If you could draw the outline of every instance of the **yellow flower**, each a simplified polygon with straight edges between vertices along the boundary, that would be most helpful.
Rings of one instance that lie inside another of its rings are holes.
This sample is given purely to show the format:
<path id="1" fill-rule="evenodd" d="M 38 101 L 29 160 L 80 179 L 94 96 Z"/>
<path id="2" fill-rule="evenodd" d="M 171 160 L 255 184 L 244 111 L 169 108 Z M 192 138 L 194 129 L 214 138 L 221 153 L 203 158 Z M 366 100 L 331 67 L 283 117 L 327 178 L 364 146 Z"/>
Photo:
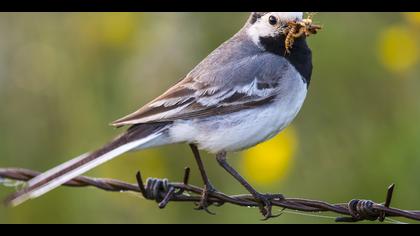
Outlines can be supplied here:
<path id="1" fill-rule="evenodd" d="M 380 60 L 386 68 L 392 71 L 397 72 L 402 72 L 408 69 L 414 65 L 418 60 L 418 40 L 413 35 L 413 30 L 403 25 L 397 25 L 391 27 L 387 29 L 380 35 L 379 44 L 379 56 Z"/>
<path id="2" fill-rule="evenodd" d="M 258 184 L 263 185 L 268 185 L 280 180 L 285 177 L 293 159 L 297 146 L 297 136 L 293 127 L 289 127 L 272 139 L 244 152 L 242 162 L 242 168 L 246 177 L 252 181 L 254 181 Z"/>
<path id="3" fill-rule="evenodd" d="M 412 24 L 420 26 L 420 12 L 407 12 L 409 13 L 404 13 L 404 15 L 408 22 L 412 23 Z"/>
<path id="4" fill-rule="evenodd" d="M 102 19 L 101 30 L 104 43 L 110 46 L 118 46 L 122 45 L 130 40 L 137 27 L 137 19 L 135 13 L 106 13 Z"/>
<path id="5" fill-rule="evenodd" d="M 81 34 L 81 41 L 86 41 L 95 45 L 118 48 L 123 46 L 127 46 L 133 39 L 138 28 L 138 24 L 141 17 L 142 16 L 135 13 L 103 13 L 87 14 L 80 14 L 81 17 L 74 19 L 78 21 Z"/>

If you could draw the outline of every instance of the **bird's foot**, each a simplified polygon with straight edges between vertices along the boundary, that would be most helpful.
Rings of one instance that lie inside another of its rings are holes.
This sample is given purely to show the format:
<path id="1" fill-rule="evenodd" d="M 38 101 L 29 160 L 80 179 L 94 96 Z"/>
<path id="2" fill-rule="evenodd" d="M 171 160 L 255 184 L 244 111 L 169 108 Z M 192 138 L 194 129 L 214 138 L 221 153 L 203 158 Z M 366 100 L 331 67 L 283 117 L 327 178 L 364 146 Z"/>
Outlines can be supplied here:
<path id="1" fill-rule="evenodd" d="M 213 193 L 217 191 L 210 183 L 209 185 L 205 185 L 205 186 L 203 190 L 200 202 L 198 203 L 197 204 L 196 210 L 203 210 L 209 214 L 212 215 L 216 215 L 207 208 L 213 203 L 209 203 L 208 199 L 209 197 L 209 193 Z"/>
<path id="2" fill-rule="evenodd" d="M 282 214 L 273 215 L 272 212 L 272 200 L 279 200 L 284 199 L 284 196 L 280 194 L 259 194 L 255 196 L 254 197 L 259 201 L 260 205 L 259 204 L 260 211 L 264 218 L 262 219 L 263 221 L 267 220 L 271 218 L 275 218 L 281 215 Z"/>

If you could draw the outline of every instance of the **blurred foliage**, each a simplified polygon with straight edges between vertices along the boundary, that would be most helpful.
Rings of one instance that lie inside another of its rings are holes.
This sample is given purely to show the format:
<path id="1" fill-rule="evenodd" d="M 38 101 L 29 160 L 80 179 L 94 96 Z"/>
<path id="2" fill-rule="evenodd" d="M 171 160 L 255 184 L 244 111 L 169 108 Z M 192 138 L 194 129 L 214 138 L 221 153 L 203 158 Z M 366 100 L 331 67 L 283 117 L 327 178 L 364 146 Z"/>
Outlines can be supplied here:
<path id="1" fill-rule="evenodd" d="M 0 100 L 2 104 L 0 115 L 0 166 L 18 166 L 40 170 L 45 170 L 81 153 L 98 147 L 122 131 L 106 126 L 109 122 L 129 113 L 158 95 L 185 75 L 196 64 L 216 47 L 239 29 L 247 18 L 249 13 L 0 13 Z M 419 62 L 420 34 L 420 13 L 318 13 L 313 20 L 325 27 L 318 35 L 308 38 L 314 57 L 314 72 L 307 101 L 293 125 L 277 137 L 248 151 L 232 154 L 231 162 L 261 191 L 280 192 L 292 197 L 306 197 L 341 203 L 355 197 L 382 201 L 386 186 L 394 181 L 397 185 L 394 205 L 401 208 L 420 209 L 419 169 L 420 165 L 420 92 Z M 191 204 L 170 204 L 166 210 L 159 210 L 155 204 L 130 194 L 108 193 L 92 189 L 76 189 L 60 188 L 40 198 L 13 209 L 0 206 L 0 223 L 256 223 L 260 223 L 258 210 L 229 206 L 213 209 L 218 216 L 212 216 L 193 210 Z M 92 176 L 116 178 L 134 182 L 134 173 L 140 168 L 145 176 L 166 177 L 172 180 L 181 180 L 184 165 L 193 167 L 193 184 L 202 184 L 188 145 L 174 145 L 127 154 L 90 172 Z M 203 153 L 212 181 L 217 188 L 228 193 L 236 194 L 246 192 L 216 164 L 213 156 Z M 282 217 L 269 221 L 269 223 L 331 223 L 331 220 L 285 213 Z M 15 189 L 0 187 L 0 197 L 4 197 Z"/>

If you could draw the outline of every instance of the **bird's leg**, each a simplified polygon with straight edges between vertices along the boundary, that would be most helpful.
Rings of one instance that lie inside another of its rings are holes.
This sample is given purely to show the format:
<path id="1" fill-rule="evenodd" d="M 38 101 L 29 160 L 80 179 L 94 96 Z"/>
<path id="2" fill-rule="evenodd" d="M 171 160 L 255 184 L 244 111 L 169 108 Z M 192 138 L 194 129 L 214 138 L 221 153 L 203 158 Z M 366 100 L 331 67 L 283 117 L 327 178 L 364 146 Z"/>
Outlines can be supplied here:
<path id="1" fill-rule="evenodd" d="M 278 216 L 279 215 L 272 215 L 272 205 L 271 200 L 276 199 L 284 199 L 283 195 L 279 194 L 262 194 L 258 192 L 239 174 L 234 168 L 229 165 L 226 159 L 226 152 L 221 152 L 216 155 L 216 158 L 219 164 L 239 182 L 252 194 L 255 199 L 259 200 L 261 204 L 260 206 L 260 210 L 264 217 L 264 220 Z"/>
<path id="2" fill-rule="evenodd" d="M 190 144 L 190 147 L 193 153 L 199 169 L 202 178 L 204 183 L 204 188 L 200 202 L 198 205 L 197 209 L 200 210 L 204 210 L 208 213 L 211 214 L 215 214 L 208 210 L 209 203 L 208 202 L 208 196 L 210 192 L 215 192 L 216 190 L 212 185 L 205 170 L 199 151 L 196 145 L 194 144 Z"/>

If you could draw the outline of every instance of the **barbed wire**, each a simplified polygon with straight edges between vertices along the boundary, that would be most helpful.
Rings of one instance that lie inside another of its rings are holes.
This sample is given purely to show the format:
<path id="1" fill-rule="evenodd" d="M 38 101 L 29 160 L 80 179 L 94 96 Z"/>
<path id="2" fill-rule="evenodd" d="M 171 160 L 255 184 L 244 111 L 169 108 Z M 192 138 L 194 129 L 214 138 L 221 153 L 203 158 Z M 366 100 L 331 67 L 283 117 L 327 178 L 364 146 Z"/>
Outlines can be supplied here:
<path id="1" fill-rule="evenodd" d="M 87 187 L 91 186 L 102 190 L 114 192 L 132 192 L 139 193 L 146 199 L 156 201 L 161 209 L 165 208 L 169 202 L 192 202 L 196 203 L 200 202 L 203 189 L 199 187 L 189 184 L 190 168 L 185 168 L 183 182 L 171 182 L 167 179 L 148 178 L 144 184 L 140 171 L 136 176 L 137 184 L 127 183 L 119 180 L 102 178 L 94 178 L 83 176 L 78 177 L 64 184 L 64 186 L 73 187 Z M 332 204 L 323 201 L 298 198 L 275 198 L 271 200 L 272 205 L 286 209 L 312 213 L 331 212 L 343 215 L 334 219 L 338 222 L 381 221 L 382 222 L 388 217 L 401 217 L 413 220 L 420 221 L 420 211 L 414 210 L 404 210 L 390 207 L 395 185 L 391 185 L 388 189 L 386 196 L 385 202 L 382 204 L 369 200 L 354 199 L 347 203 Z M 258 207 L 260 202 L 251 195 L 247 194 L 230 196 L 218 191 L 209 193 L 208 201 L 210 205 L 221 206 L 227 203 L 239 206 L 250 207 Z M 35 171 L 19 168 L 0 168 L 0 180 L 5 179 L 21 181 L 25 182 L 41 174 Z"/>

